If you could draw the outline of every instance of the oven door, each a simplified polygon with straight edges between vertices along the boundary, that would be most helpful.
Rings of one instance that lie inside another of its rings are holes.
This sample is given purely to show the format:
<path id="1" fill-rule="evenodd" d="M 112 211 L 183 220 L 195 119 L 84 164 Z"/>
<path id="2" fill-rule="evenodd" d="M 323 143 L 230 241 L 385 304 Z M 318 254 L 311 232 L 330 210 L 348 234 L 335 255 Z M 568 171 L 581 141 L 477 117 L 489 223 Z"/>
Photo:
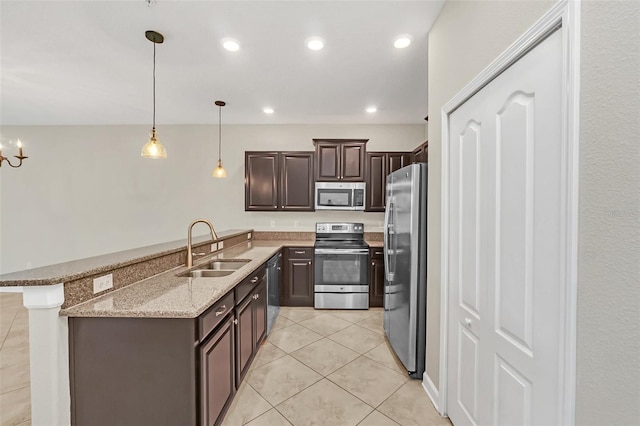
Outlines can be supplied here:
<path id="1" fill-rule="evenodd" d="M 315 292 L 352 293 L 357 292 L 364 293 L 369 291 L 369 249 L 363 249 L 315 248 L 315 267 L 314 274 L 315 278 L 314 287 Z"/>

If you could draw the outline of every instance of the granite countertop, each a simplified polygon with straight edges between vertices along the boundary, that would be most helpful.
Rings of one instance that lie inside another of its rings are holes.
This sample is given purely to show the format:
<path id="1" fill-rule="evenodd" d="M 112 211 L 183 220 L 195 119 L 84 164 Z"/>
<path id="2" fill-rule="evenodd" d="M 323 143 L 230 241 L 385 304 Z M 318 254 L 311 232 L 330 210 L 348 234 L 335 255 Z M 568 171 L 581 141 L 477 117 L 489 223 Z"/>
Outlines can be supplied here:
<path id="1" fill-rule="evenodd" d="M 178 267 L 77 305 L 61 310 L 60 315 L 72 317 L 135 317 L 158 318 L 196 318 L 274 255 L 284 246 L 313 247 L 314 240 L 254 240 L 241 243 L 195 262 L 194 266 L 216 259 L 246 259 L 250 261 L 233 273 L 225 277 L 209 278 L 194 278 L 176 276 L 188 270 L 185 266 Z"/>
<path id="2" fill-rule="evenodd" d="M 92 257 L 47 266 L 0 275 L 0 286 L 26 286 L 58 284 L 101 273 L 117 268 L 137 263 L 164 255 L 181 251 L 186 249 L 186 238 L 172 242 L 164 243 Z M 218 239 L 229 238 L 246 233 L 252 230 L 229 230 L 218 233 Z M 210 241 L 210 235 L 193 237 L 193 246 L 206 241 Z"/>

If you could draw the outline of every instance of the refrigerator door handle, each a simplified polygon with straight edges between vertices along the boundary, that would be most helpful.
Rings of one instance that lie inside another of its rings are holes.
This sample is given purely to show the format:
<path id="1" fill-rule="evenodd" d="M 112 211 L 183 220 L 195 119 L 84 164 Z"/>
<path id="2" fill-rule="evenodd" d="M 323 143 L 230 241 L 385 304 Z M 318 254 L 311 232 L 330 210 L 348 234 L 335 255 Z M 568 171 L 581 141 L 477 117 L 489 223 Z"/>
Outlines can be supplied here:
<path id="1" fill-rule="evenodd" d="M 392 279 L 390 268 L 390 259 L 389 255 L 392 249 L 391 246 L 391 236 L 393 224 L 390 223 L 392 216 L 393 202 L 390 201 L 387 206 L 385 213 L 385 221 L 384 246 L 384 260 L 385 276 L 387 281 L 391 283 Z"/>

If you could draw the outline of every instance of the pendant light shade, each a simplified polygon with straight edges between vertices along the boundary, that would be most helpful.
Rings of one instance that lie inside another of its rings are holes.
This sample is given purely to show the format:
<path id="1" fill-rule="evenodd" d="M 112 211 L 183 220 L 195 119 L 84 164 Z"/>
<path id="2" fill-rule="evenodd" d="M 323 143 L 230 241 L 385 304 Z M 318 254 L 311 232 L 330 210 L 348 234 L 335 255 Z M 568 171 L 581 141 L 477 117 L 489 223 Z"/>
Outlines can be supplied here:
<path id="1" fill-rule="evenodd" d="M 156 131 L 153 127 L 149 141 L 144 145 L 141 152 L 141 156 L 144 158 L 159 159 L 167 159 L 167 153 L 165 147 L 157 140 L 156 135 Z"/>
<path id="2" fill-rule="evenodd" d="M 215 105 L 219 107 L 219 123 L 218 127 L 219 133 L 218 141 L 219 149 L 219 153 L 218 166 L 213 172 L 212 176 L 216 178 L 226 178 L 227 174 L 222 164 L 221 155 L 221 108 L 227 104 L 223 101 L 215 101 Z"/>
<path id="3" fill-rule="evenodd" d="M 222 163 L 219 159 L 218 164 L 218 165 L 216 168 L 213 172 L 213 177 L 218 178 L 226 178 L 227 176 L 226 172 L 222 165 Z"/>
<path id="4" fill-rule="evenodd" d="M 143 158 L 158 159 L 167 159 L 167 153 L 165 148 L 157 139 L 157 135 L 155 125 L 155 117 L 156 113 L 155 109 L 156 103 L 155 96 L 156 87 L 155 78 L 156 56 L 156 44 L 160 44 L 164 42 L 164 37 L 156 31 L 149 30 L 144 33 L 146 38 L 153 43 L 153 120 L 153 124 L 149 141 L 142 147 L 141 155 Z"/>

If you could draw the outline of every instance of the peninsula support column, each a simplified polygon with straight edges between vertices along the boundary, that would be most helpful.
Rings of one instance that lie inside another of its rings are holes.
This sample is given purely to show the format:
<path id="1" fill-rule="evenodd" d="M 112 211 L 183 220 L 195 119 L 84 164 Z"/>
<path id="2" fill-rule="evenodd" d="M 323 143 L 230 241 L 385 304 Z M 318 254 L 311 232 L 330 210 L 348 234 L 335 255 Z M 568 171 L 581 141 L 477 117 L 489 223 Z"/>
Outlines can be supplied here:
<path id="1" fill-rule="evenodd" d="M 33 426 L 70 425 L 70 397 L 69 372 L 68 327 L 67 317 L 59 316 L 60 308 L 64 301 L 64 295 L 63 284 L 42 286 L 25 286 L 23 292 L 23 304 L 29 311 L 30 374 L 31 388 L 31 422 Z"/>

